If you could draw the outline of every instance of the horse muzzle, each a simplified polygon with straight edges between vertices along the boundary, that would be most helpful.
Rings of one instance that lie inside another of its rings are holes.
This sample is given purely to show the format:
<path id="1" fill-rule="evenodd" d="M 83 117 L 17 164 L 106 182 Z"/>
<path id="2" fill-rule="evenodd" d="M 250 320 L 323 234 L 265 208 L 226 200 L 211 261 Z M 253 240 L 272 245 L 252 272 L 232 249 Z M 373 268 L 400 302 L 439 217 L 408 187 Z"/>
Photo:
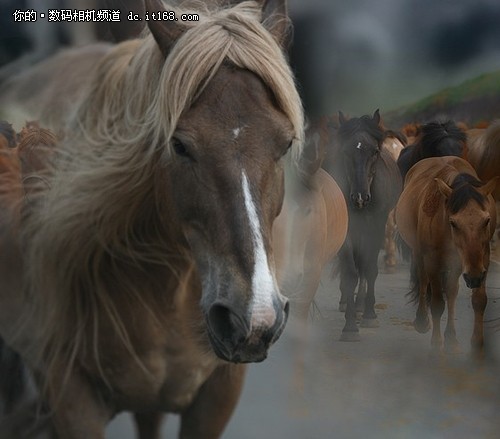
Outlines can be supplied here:
<path id="1" fill-rule="evenodd" d="M 486 271 L 483 271 L 482 273 L 477 276 L 472 276 L 468 273 L 463 273 L 463 277 L 468 288 L 472 289 L 477 288 L 479 288 L 485 280 L 486 276 Z"/>
<path id="2" fill-rule="evenodd" d="M 358 209 L 362 209 L 368 205 L 371 199 L 371 195 L 368 193 L 363 194 L 358 192 L 359 193 L 352 193 L 350 197 L 353 206 Z"/>
<path id="3" fill-rule="evenodd" d="M 252 326 L 251 321 L 248 317 L 225 303 L 214 303 L 210 308 L 206 316 L 209 340 L 216 355 L 223 360 L 235 363 L 261 362 L 266 359 L 269 348 L 280 336 L 285 327 L 289 312 L 289 305 L 287 301 L 283 303 L 274 303 L 275 318 L 271 326 L 260 325 L 256 327 Z"/>

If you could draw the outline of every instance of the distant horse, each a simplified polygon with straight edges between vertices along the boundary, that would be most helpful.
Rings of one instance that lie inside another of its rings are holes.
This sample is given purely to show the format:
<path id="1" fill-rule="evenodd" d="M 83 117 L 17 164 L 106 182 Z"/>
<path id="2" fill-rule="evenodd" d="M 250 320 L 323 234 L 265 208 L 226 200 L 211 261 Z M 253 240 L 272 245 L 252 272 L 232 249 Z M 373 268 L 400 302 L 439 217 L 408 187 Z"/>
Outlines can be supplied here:
<path id="1" fill-rule="evenodd" d="M 7 148 L 14 148 L 17 144 L 17 135 L 11 124 L 5 121 L 0 121 L 0 150 L 4 151 Z"/>
<path id="2" fill-rule="evenodd" d="M 336 182 L 323 169 L 319 169 L 309 177 L 307 186 L 300 182 L 288 183 L 283 208 L 273 227 L 274 247 L 277 270 L 277 277 L 282 293 L 289 298 L 291 306 L 292 321 L 295 337 L 294 385 L 295 391 L 304 389 L 304 353 L 307 343 L 309 312 L 320 283 L 322 273 L 335 257 L 345 240 L 348 225 L 347 208 L 342 192 Z"/>
<path id="3" fill-rule="evenodd" d="M 384 246 L 384 261 L 386 270 L 390 272 L 394 270 L 397 262 L 396 256 L 397 248 L 395 240 L 396 234 L 396 227 L 394 215 L 394 210 L 391 210 L 388 216 L 385 233 Z M 385 130 L 384 135 L 384 140 L 382 144 L 382 149 L 384 149 L 391 155 L 395 162 L 398 160 L 400 154 L 407 145 L 407 140 L 405 135 L 391 130 Z"/>
<path id="4" fill-rule="evenodd" d="M 356 323 L 356 309 L 362 305 L 360 295 L 354 300 L 354 291 L 359 281 L 365 279 L 367 283 L 367 289 L 361 326 L 372 327 L 378 324 L 374 310 L 375 298 L 375 282 L 378 275 L 378 267 L 377 262 L 379 251 L 382 246 L 388 213 L 395 205 L 401 189 L 401 178 L 395 162 L 387 151 L 383 149 L 384 131 L 380 124 L 380 117 L 378 109 L 372 117 L 368 116 L 347 120 L 339 113 L 338 143 L 331 144 L 328 159 L 325 163 L 325 168 L 339 184 L 347 203 L 349 218 L 347 239 L 339 252 L 341 303 L 346 303 L 346 323 L 340 340 L 350 341 L 359 340 L 359 330 Z"/>
<path id="5" fill-rule="evenodd" d="M 476 173 L 470 164 L 463 159 L 448 156 L 422 160 L 411 169 L 406 178 L 405 187 L 396 207 L 396 220 L 399 232 L 412 251 L 412 266 L 413 294 L 418 307 L 414 324 L 417 331 L 423 333 L 429 331 L 428 302 L 430 303 L 433 324 L 432 347 L 440 350 L 442 342 L 440 320 L 445 308 L 445 298 L 448 305 L 448 316 L 444 339 L 445 349 L 452 352 L 458 349 L 455 327 L 455 302 L 458 291 L 458 282 L 461 272 L 468 288 L 472 288 L 472 304 L 475 316 L 472 343 L 473 350 L 481 352 L 483 348 L 483 316 L 487 301 L 485 286 L 490 254 L 489 242 L 494 231 L 496 220 L 495 206 L 491 194 L 500 182 L 500 178 L 496 177 L 484 184 L 479 181 Z"/>
<path id="6" fill-rule="evenodd" d="M 469 148 L 468 159 L 475 169 L 480 179 L 486 181 L 496 176 L 500 176 L 500 120 L 496 120 L 489 125 L 486 129 L 472 129 L 467 131 L 468 145 Z M 497 215 L 500 215 L 500 187 L 498 187 L 492 194 L 496 201 L 497 211 Z M 500 229 L 497 236 L 500 240 Z M 500 222 L 497 222 L 497 229 L 500 225 Z"/>
<path id="7" fill-rule="evenodd" d="M 49 184 L 36 194 L 39 200 L 23 225 L 22 243 L 25 257 L 13 271 L 26 287 L 22 331 L 16 338 L 8 328 L 17 323 L 15 315 L 1 314 L 0 333 L 20 353 L 43 381 L 43 397 L 49 407 L 58 436 L 69 439 L 104 438 L 105 425 L 117 411 L 134 411 L 141 438 L 158 438 L 162 411 L 181 414 L 180 438 L 219 438 L 232 413 L 242 388 L 246 363 L 262 361 L 285 327 L 289 305 L 277 286 L 271 228 L 281 209 L 284 195 L 284 155 L 290 150 L 297 161 L 303 139 L 303 117 L 301 104 L 283 48 L 287 45 L 288 22 L 285 1 L 269 0 L 261 2 L 248 1 L 229 8 L 203 12 L 198 22 L 147 20 L 149 33 L 116 46 L 92 48 L 69 52 L 39 65 L 9 83 L 18 90 L 29 89 L 32 118 L 52 121 L 52 126 L 65 132 L 50 166 Z M 20 289 L 0 292 L 0 308 L 23 293 Z M 146 10 L 168 14 L 161 1 L 145 1 Z M 91 67 L 81 68 L 80 52 Z M 57 104 L 62 106 L 55 115 L 46 114 Z M 0 281 L 4 283 L 5 269 L 0 266 Z"/>
<path id="8" fill-rule="evenodd" d="M 419 127 L 414 143 L 406 147 L 401 153 L 397 161 L 403 180 L 411 167 L 420 160 L 431 157 L 446 156 L 457 156 L 467 159 L 467 145 L 465 132 L 458 127 L 453 121 L 442 122 L 429 122 Z"/>
<path id="9" fill-rule="evenodd" d="M 26 154 L 27 150 L 39 147 L 28 144 L 25 138 L 21 145 L 15 143 L 18 137 L 10 127 L 12 140 L 9 144 L 0 143 L 0 264 L 2 273 L 5 272 L 1 279 L 1 289 L 7 290 L 17 283 L 19 279 L 14 279 L 18 274 L 18 265 L 20 261 L 21 254 L 18 242 L 22 213 L 23 200 L 26 190 L 30 190 L 31 183 L 27 182 L 26 188 L 23 183 L 23 163 L 26 165 L 25 169 L 31 168 L 30 163 L 31 154 Z M 49 427 L 46 423 L 47 417 L 43 416 L 38 405 L 39 396 L 35 388 L 34 381 L 32 374 L 19 354 L 9 347 L 0 336 L 0 438 L 41 438 L 38 434 L 49 434 Z M 3 320 L 2 312 L 9 313 L 14 311 L 10 303 L 3 301 L 0 316 Z M 1 125 L 6 127 L 11 125 L 3 122 Z"/>

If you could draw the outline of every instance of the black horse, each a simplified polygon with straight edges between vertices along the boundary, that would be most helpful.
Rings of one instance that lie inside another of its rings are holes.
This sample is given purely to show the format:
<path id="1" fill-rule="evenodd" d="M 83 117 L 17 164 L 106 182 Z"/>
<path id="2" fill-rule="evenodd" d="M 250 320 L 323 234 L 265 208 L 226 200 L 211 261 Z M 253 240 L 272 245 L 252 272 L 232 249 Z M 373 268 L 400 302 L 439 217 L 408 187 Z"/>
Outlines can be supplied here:
<path id="1" fill-rule="evenodd" d="M 454 122 L 450 120 L 446 122 L 439 122 L 435 121 L 424 124 L 420 128 L 415 142 L 402 150 L 398 159 L 397 163 L 404 181 L 407 173 L 411 167 L 419 161 L 426 158 L 442 156 L 457 156 L 465 159 L 467 150 L 466 145 L 466 135 Z"/>
<path id="2" fill-rule="evenodd" d="M 348 234 L 344 244 L 339 253 L 341 302 L 346 304 L 345 318 L 346 323 L 340 340 L 347 341 L 359 341 L 359 331 L 356 321 L 356 308 L 363 309 L 361 326 L 368 327 L 378 326 L 377 316 L 374 309 L 375 299 L 374 287 L 378 272 L 378 254 L 383 242 L 386 223 L 389 211 L 395 206 L 402 188 L 401 177 L 395 161 L 386 151 L 381 148 L 385 133 L 380 124 L 380 117 L 378 109 L 372 117 L 368 116 L 346 120 L 342 113 L 338 113 L 340 126 L 335 141 L 330 146 L 324 166 L 335 179 L 343 191 L 348 206 L 349 218 Z M 354 299 L 357 283 L 366 279 L 366 296 L 363 307 L 360 294 Z"/>

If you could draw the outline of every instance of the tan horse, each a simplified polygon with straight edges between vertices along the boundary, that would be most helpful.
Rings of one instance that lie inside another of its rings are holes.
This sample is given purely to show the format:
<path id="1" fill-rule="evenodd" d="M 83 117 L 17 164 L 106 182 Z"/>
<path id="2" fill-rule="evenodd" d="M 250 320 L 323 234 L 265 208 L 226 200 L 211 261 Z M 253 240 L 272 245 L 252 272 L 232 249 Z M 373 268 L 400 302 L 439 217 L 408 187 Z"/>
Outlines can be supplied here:
<path id="1" fill-rule="evenodd" d="M 414 165 L 407 175 L 403 192 L 396 207 L 396 220 L 399 232 L 412 251 L 412 279 L 414 283 L 414 298 L 419 304 L 414 324 L 417 332 L 428 332 L 430 325 L 427 308 L 429 298 L 433 323 L 432 346 L 440 350 L 442 342 L 440 320 L 445 308 L 445 298 L 448 306 L 448 316 L 446 329 L 444 333 L 445 350 L 454 351 L 458 349 L 455 327 L 455 302 L 458 291 L 458 280 L 462 273 L 468 288 L 472 288 L 472 304 L 474 311 L 474 327 L 471 344 L 475 352 L 482 353 L 484 344 L 483 327 L 483 318 L 487 300 L 485 285 L 490 255 L 489 243 L 496 224 L 495 206 L 491 194 L 499 183 L 499 178 L 492 179 L 483 185 L 477 178 L 477 174 L 469 163 L 458 157 L 448 156 L 425 159 Z"/>
<path id="2" fill-rule="evenodd" d="M 294 382 L 294 391 L 304 391 L 304 353 L 308 339 L 308 322 L 309 311 L 319 286 L 323 270 L 334 259 L 345 240 L 348 225 L 347 208 L 343 194 L 336 182 L 322 168 L 311 176 L 307 187 L 299 183 L 297 187 L 287 192 L 282 212 L 274 224 L 275 252 L 278 282 L 283 293 L 290 299 L 292 314 L 292 328 L 295 341 Z"/>
<path id="3" fill-rule="evenodd" d="M 26 317 L 17 338 L 9 329 L 16 324 L 16 312 L 2 312 L 0 334 L 21 353 L 43 382 L 43 397 L 50 410 L 58 437 L 69 439 L 104 438 L 105 426 L 115 413 L 125 410 L 135 412 L 140 438 L 158 438 L 162 411 L 181 413 L 180 438 L 219 438 L 237 403 L 245 373 L 244 363 L 262 361 L 285 327 L 289 305 L 277 286 L 271 228 L 281 209 L 284 193 L 284 156 L 290 148 L 296 160 L 300 155 L 304 135 L 301 102 L 282 48 L 287 44 L 288 26 L 285 1 L 269 0 L 261 2 L 248 1 L 220 10 L 200 13 L 200 22 L 148 21 L 149 33 L 118 45 L 65 53 L 8 82 L 11 91 L 1 103 L 30 119 L 48 120 L 56 131 L 63 130 L 64 139 L 58 146 L 47 185 L 36 194 L 39 200 L 23 225 L 24 258 L 10 272 L 19 283 L 0 292 L 0 309 L 5 310 L 10 299 L 21 297 L 24 284 Z M 167 12 L 160 1 L 146 1 L 147 11 Z M 5 285 L 8 268 L 0 265 L 0 282 Z"/>

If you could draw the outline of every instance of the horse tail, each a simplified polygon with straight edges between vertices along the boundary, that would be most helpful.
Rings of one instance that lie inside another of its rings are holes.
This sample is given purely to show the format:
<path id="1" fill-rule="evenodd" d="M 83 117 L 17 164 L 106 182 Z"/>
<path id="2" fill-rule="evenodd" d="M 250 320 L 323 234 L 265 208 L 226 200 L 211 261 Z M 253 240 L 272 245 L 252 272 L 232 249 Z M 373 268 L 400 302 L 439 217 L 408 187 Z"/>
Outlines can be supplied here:
<path id="1" fill-rule="evenodd" d="M 420 298 L 420 293 L 419 295 L 420 287 L 420 279 L 418 275 L 417 265 L 412 257 L 410 267 L 410 283 L 411 289 L 406 295 L 408 298 L 408 302 L 413 304 L 418 305 Z M 431 294 L 430 283 L 427 287 L 426 296 L 426 300 L 428 304 L 430 304 L 431 298 Z"/>
<path id="2" fill-rule="evenodd" d="M 414 304 L 418 304 L 419 300 L 419 290 L 420 284 L 417 270 L 415 262 L 411 259 L 410 268 L 410 291 L 406 295 L 408 302 Z M 407 246 L 408 250 L 410 248 Z"/>
<path id="3" fill-rule="evenodd" d="M 400 255 L 404 262 L 411 262 L 411 257 L 412 253 L 411 249 L 406 243 L 401 236 L 399 232 L 396 232 L 395 239 L 396 244 Z"/>

